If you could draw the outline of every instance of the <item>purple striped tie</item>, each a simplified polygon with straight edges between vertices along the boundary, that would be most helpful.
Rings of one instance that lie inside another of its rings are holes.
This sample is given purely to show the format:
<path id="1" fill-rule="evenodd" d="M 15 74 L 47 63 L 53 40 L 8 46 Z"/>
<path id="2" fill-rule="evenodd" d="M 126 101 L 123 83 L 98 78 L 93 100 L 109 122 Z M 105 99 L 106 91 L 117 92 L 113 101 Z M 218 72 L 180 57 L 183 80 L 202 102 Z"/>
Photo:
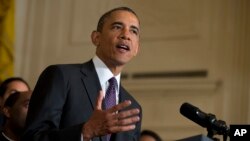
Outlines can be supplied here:
<path id="1" fill-rule="evenodd" d="M 105 102 L 105 109 L 108 109 L 114 106 L 115 104 L 116 106 L 116 93 L 117 81 L 114 76 L 113 78 L 112 76 L 112 78 L 107 81 L 109 81 L 109 85 L 106 92 L 105 99 L 104 98 Z M 109 141 L 111 136 L 111 134 L 109 134 L 105 137 L 107 137 L 107 141 Z"/>

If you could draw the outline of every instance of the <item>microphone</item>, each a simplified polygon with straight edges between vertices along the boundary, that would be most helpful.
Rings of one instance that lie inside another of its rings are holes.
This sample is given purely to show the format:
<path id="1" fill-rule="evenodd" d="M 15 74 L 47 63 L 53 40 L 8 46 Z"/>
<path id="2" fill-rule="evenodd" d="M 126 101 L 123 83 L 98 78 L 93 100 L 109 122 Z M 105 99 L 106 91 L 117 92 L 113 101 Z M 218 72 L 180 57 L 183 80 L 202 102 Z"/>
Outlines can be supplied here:
<path id="1" fill-rule="evenodd" d="M 183 103 L 180 108 L 180 113 L 184 116 L 196 123 L 203 127 L 209 129 L 207 130 L 212 130 L 213 132 L 218 134 L 221 135 L 229 135 L 229 129 L 226 124 L 225 121 L 219 120 L 217 120 L 215 115 L 208 113 L 208 114 L 202 111 L 198 108 L 188 103 Z"/>

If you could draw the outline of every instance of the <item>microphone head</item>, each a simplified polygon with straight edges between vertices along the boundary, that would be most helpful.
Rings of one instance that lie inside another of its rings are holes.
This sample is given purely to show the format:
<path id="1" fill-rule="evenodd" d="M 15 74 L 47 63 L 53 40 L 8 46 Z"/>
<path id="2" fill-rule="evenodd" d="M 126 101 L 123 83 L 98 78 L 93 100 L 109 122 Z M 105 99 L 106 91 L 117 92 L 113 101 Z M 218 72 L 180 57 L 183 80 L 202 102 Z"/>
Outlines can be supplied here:
<path id="1" fill-rule="evenodd" d="M 207 128 L 207 114 L 203 112 L 198 108 L 188 103 L 183 103 L 180 108 L 180 113 L 184 116 L 196 123 L 205 128 L 206 126 Z"/>
<path id="2" fill-rule="evenodd" d="M 183 103 L 180 108 L 180 113 L 184 116 L 196 123 L 203 127 L 208 129 L 208 130 L 212 129 L 214 133 L 221 135 L 229 135 L 230 130 L 227 126 L 225 122 L 221 120 L 217 120 L 215 115 L 208 113 L 208 114 L 203 112 L 198 108 L 188 103 Z"/>

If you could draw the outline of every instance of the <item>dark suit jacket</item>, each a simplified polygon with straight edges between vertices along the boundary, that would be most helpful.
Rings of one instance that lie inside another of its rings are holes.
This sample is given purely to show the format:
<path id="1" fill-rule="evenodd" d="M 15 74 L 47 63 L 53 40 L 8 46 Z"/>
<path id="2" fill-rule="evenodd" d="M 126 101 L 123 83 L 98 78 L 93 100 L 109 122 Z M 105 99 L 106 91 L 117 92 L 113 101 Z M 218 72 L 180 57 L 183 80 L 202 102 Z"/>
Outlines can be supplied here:
<path id="1" fill-rule="evenodd" d="M 81 64 L 53 65 L 46 68 L 40 76 L 33 92 L 30 103 L 26 123 L 26 129 L 22 140 L 29 141 L 33 140 L 36 141 L 80 141 L 81 135 L 81 130 L 84 123 L 88 120 L 92 113 L 95 105 L 98 94 L 101 89 L 100 83 L 92 61 L 88 61 L 87 63 Z M 135 141 L 139 140 L 141 125 L 141 121 L 136 124 L 136 129 L 126 132 L 121 132 L 113 135 L 111 140 L 120 141 Z M 141 107 L 131 95 L 121 86 L 119 96 L 119 102 L 126 100 L 131 100 L 133 104 L 126 109 L 136 108 L 140 108 L 140 118 L 142 118 Z M 104 137 L 95 137 L 92 141 L 105 141 Z"/>

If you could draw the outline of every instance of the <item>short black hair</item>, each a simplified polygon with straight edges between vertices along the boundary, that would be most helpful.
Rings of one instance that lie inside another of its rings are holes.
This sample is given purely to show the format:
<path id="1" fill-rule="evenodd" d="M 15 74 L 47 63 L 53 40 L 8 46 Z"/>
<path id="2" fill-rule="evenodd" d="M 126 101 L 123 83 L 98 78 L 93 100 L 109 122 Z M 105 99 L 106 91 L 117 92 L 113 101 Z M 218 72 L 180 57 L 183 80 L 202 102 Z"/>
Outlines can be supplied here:
<path id="1" fill-rule="evenodd" d="M 113 12 L 121 10 L 123 11 L 127 11 L 133 14 L 137 17 L 137 18 L 139 22 L 139 19 L 136 13 L 131 8 L 127 7 L 118 7 L 113 9 L 112 9 L 105 13 L 101 16 L 98 22 L 97 29 L 95 29 L 99 32 L 101 32 L 103 28 L 103 26 L 107 17 L 109 17 Z"/>
<path id="2" fill-rule="evenodd" d="M 6 92 L 7 89 L 9 84 L 14 81 L 20 81 L 26 84 L 29 90 L 30 90 L 30 86 L 28 84 L 23 78 L 19 77 L 11 77 L 9 78 L 8 78 L 1 83 L 0 88 L 0 97 L 3 97 L 5 92 Z"/>
<path id="3" fill-rule="evenodd" d="M 141 137 L 144 136 L 150 136 L 156 140 L 157 141 L 162 141 L 162 140 L 158 134 L 153 131 L 149 130 L 143 130 L 141 133 Z"/>

